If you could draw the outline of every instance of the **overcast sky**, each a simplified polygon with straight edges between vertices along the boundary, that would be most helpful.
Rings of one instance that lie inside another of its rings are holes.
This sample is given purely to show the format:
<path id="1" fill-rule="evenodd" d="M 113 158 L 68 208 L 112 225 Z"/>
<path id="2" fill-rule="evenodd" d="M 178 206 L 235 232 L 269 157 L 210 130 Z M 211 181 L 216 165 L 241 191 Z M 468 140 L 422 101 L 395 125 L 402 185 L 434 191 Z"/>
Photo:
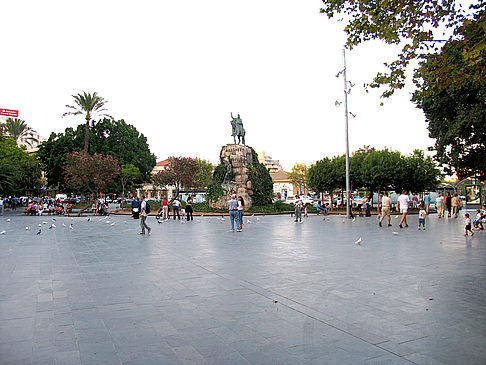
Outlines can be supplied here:
<path id="1" fill-rule="evenodd" d="M 46 138 L 53 132 L 61 132 L 84 121 L 82 116 L 60 117 L 66 110 L 65 105 L 74 103 L 71 95 L 84 91 L 97 92 L 108 101 L 107 108 L 112 116 L 132 124 L 148 138 L 151 151 L 161 160 L 171 156 L 201 157 L 216 164 L 222 144 L 232 143 L 230 113 L 241 115 L 246 131 L 246 144 L 279 160 L 288 172 L 295 162 L 312 163 L 326 156 L 339 155 L 345 153 L 344 108 L 335 106 L 335 101 L 343 101 L 343 79 L 334 77 L 342 67 L 342 50 L 345 39 L 342 23 L 318 13 L 322 3 L 318 0 L 285 0 L 139 1 L 19 1 L 1 2 L 0 108 L 19 109 L 20 117 Z M 410 101 L 412 89 L 401 91 L 380 107 L 379 91 L 365 93 L 362 86 L 382 67 L 383 62 L 392 60 L 395 50 L 376 41 L 347 52 L 348 79 L 356 84 L 349 96 L 349 110 L 358 115 L 349 119 L 350 151 L 365 145 L 381 148 L 387 146 L 406 154 L 432 145 L 423 114 Z"/>

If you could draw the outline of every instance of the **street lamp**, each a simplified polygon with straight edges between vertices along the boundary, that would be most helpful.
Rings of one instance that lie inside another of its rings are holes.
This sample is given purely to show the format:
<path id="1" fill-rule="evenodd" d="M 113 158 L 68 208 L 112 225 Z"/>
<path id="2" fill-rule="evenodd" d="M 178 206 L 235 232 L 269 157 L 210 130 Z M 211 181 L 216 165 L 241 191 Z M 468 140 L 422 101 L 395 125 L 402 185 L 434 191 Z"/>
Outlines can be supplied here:
<path id="1" fill-rule="evenodd" d="M 344 98 L 345 120 L 345 135 L 346 155 L 345 153 L 346 161 L 346 210 L 347 218 L 351 218 L 350 190 L 350 174 L 349 151 L 349 147 L 348 124 L 348 114 L 351 114 L 354 118 L 357 115 L 347 111 L 348 109 L 347 98 L 354 84 L 347 80 L 346 73 L 346 65 L 345 50 L 343 47 L 343 68 L 335 77 L 339 77 L 342 73 L 344 81 Z M 336 106 L 340 106 L 340 102 L 336 101 L 335 104 Z"/>

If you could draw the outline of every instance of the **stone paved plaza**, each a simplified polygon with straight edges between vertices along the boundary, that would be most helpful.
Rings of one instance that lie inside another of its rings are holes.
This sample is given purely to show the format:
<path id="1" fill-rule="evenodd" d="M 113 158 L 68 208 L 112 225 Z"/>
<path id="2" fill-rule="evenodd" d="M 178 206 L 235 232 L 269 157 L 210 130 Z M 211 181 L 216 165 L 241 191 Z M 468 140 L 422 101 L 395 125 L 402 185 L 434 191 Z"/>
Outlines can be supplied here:
<path id="1" fill-rule="evenodd" d="M 463 219 L 438 220 L 436 214 L 427 218 L 427 231 L 417 231 L 417 216 L 409 217 L 410 228 L 399 230 L 397 219 L 392 219 L 393 227 L 378 229 L 376 217 L 343 221 L 343 216 L 308 217 L 303 224 L 295 224 L 290 216 L 249 217 L 242 233 L 230 233 L 229 219 L 221 223 L 217 217 L 203 217 L 191 223 L 167 222 L 159 224 L 150 216 L 151 235 L 139 235 L 138 221 L 125 216 L 111 216 L 108 221 L 95 217 L 87 218 L 33 217 L 8 215 L 0 217 L 0 251 L 0 364 L 98 364 L 102 365 L 211 364 L 486 364 L 486 232 L 479 232 L 472 238 L 463 237 Z M 354 244 L 360 236 L 363 244 Z M 53 222 L 57 228 L 48 229 Z"/>

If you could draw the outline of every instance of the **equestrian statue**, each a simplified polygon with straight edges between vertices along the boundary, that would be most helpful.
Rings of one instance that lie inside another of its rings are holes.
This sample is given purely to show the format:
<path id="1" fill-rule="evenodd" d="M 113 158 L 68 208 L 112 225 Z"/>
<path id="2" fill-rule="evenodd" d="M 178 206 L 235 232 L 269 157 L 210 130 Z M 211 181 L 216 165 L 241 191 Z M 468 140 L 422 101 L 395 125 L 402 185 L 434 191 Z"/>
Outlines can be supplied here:
<path id="1" fill-rule="evenodd" d="M 234 139 L 234 144 L 237 144 L 236 139 L 237 136 L 238 138 L 238 144 L 246 145 L 245 144 L 245 131 L 243 125 L 242 120 L 239 114 L 238 114 L 236 118 L 234 118 L 231 112 L 231 116 L 232 120 L 230 121 L 232 128 L 232 135 Z"/>

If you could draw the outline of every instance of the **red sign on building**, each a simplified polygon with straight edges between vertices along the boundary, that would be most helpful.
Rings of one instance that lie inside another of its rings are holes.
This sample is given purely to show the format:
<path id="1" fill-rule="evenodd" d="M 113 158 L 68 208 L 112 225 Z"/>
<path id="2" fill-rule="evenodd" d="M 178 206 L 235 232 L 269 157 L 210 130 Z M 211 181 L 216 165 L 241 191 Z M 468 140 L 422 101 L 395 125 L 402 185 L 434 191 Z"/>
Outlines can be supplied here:
<path id="1" fill-rule="evenodd" d="M 4 109 L 0 108 L 0 115 L 4 116 L 13 117 L 17 118 L 18 116 L 18 110 L 16 110 Z"/>

